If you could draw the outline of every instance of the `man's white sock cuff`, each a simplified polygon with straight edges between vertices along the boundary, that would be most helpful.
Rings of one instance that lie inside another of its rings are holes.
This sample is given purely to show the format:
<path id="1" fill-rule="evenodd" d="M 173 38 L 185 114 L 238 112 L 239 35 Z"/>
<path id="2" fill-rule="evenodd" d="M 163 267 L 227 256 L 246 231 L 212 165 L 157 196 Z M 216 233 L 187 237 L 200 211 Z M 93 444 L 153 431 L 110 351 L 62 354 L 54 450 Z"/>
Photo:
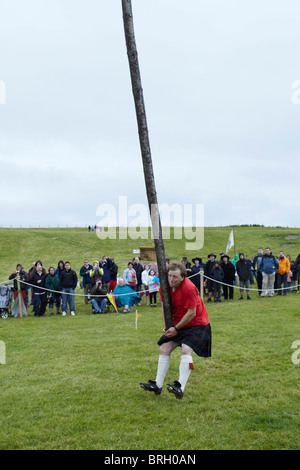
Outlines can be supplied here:
<path id="1" fill-rule="evenodd" d="M 181 362 L 184 363 L 193 363 L 193 360 L 191 355 L 182 355 L 181 358 Z"/>
<path id="2" fill-rule="evenodd" d="M 169 364 L 171 359 L 171 357 L 169 356 L 163 355 L 159 355 L 159 362 Z"/>

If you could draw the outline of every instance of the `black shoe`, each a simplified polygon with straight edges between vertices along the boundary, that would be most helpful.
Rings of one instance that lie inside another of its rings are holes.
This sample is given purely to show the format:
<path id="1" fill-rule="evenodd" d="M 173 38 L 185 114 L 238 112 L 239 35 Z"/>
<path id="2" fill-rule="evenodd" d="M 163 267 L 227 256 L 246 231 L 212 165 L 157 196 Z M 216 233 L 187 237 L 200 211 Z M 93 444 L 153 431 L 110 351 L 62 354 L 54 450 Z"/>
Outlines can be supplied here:
<path id="1" fill-rule="evenodd" d="M 182 399 L 184 393 L 181 388 L 181 384 L 177 381 L 174 381 L 174 385 L 168 384 L 166 386 L 169 392 L 175 394 L 176 398 L 178 399 Z"/>
<path id="2" fill-rule="evenodd" d="M 250 296 L 248 294 L 247 299 L 247 300 L 251 300 Z"/>
<path id="3" fill-rule="evenodd" d="M 238 300 L 243 300 L 243 299 L 242 295 Z"/>
<path id="4" fill-rule="evenodd" d="M 207 302 L 211 302 L 211 298 L 209 297 L 207 300 Z"/>
<path id="5" fill-rule="evenodd" d="M 156 383 L 156 381 L 150 380 L 149 379 L 148 383 L 140 383 L 140 387 L 147 391 L 153 392 L 157 395 L 160 395 L 162 390 L 162 388 L 159 388 Z"/>

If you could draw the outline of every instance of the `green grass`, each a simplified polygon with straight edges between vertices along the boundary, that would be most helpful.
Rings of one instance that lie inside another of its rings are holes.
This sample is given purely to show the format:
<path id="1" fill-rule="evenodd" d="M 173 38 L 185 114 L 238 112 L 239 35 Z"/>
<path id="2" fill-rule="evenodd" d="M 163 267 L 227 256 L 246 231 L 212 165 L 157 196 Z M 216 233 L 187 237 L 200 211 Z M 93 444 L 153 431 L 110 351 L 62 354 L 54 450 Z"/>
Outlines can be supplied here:
<path id="1" fill-rule="evenodd" d="M 208 310 L 213 332 L 212 358 L 206 359 L 194 357 L 195 370 L 191 373 L 183 400 L 177 400 L 164 388 L 162 395 L 154 396 L 139 388 L 138 382 L 155 378 L 159 349 L 156 342 L 161 334 L 162 326 L 160 309 L 149 309 L 143 301 L 136 331 L 134 312 L 127 314 L 92 315 L 90 306 L 85 305 L 82 298 L 76 298 L 76 316 L 35 318 L 30 310 L 28 318 L 0 320 L 0 339 L 6 344 L 6 364 L 0 364 L 0 388 L 1 400 L 0 423 L 0 449 L 68 449 L 159 450 L 236 449 L 299 449 L 299 365 L 292 364 L 292 343 L 299 338 L 299 294 L 293 293 L 283 298 L 258 298 L 256 292 L 251 293 L 252 301 L 237 302 L 239 293 L 235 292 L 235 300 L 229 303 L 209 304 Z M 122 271 L 132 255 L 132 248 L 148 245 L 137 241 L 99 240 L 84 229 L 1 229 L 0 276 L 4 281 L 19 261 L 29 268 L 32 260 L 41 258 L 45 266 L 56 265 L 60 258 L 69 258 L 77 272 L 88 254 L 90 261 L 104 253 L 115 257 Z M 258 246 L 271 246 L 275 254 L 286 240 L 272 237 L 292 233 L 300 233 L 300 229 L 239 228 L 237 234 L 244 242 L 243 251 L 254 255 Z M 230 229 L 209 228 L 205 232 L 204 258 L 211 251 L 224 251 Z M 184 240 L 166 241 L 166 252 L 172 259 L 180 259 L 183 255 L 192 256 L 184 251 Z M 178 348 L 173 354 L 166 382 L 178 379 L 180 352 Z M 299 251 L 299 244 L 289 250 L 294 257 Z"/>

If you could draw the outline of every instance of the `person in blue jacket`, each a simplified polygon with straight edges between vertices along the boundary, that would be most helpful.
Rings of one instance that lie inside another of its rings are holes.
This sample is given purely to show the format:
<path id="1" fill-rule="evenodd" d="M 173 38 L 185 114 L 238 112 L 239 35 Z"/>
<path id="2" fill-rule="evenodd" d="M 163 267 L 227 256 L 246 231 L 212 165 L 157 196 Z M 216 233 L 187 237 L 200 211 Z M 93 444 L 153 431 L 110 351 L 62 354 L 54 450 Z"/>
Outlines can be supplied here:
<path id="1" fill-rule="evenodd" d="M 262 292 L 261 297 L 267 296 L 271 297 L 273 294 L 274 285 L 276 272 L 278 271 L 279 265 L 277 258 L 272 254 L 270 248 L 265 248 L 265 254 L 262 258 L 260 267 L 261 269 L 263 279 L 262 286 Z"/>

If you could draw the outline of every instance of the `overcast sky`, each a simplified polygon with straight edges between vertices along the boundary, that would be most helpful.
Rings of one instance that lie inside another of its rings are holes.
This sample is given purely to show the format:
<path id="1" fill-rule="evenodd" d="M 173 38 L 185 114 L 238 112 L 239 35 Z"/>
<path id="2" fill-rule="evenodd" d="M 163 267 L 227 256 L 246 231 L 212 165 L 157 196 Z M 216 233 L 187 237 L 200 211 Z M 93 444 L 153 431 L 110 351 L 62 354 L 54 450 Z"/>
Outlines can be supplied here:
<path id="1" fill-rule="evenodd" d="M 251 224 L 300 226 L 299 162 L 300 100 L 295 99 L 295 83 L 300 80 L 299 54 L 300 32 L 299 26 L 300 0 L 132 0 L 135 30 L 158 198 L 160 204 L 204 204 L 204 225 Z M 97 207 L 104 204 L 112 204 L 118 213 L 119 197 L 127 197 L 128 204 L 146 204 L 146 194 L 123 28 L 121 0 L 0 0 L 0 58 L 1 102 L 0 106 L 1 226 L 83 226 L 98 222 Z"/>

